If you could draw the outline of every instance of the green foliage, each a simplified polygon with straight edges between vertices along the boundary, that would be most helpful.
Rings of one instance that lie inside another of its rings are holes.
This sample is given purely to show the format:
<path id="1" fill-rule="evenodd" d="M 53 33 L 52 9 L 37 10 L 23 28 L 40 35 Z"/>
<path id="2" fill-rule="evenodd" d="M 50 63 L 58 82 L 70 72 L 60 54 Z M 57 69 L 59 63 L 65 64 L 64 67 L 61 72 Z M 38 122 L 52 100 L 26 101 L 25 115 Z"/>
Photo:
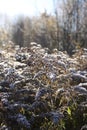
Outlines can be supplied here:
<path id="1" fill-rule="evenodd" d="M 71 110 L 68 106 L 67 112 L 70 117 L 71 117 Z"/>

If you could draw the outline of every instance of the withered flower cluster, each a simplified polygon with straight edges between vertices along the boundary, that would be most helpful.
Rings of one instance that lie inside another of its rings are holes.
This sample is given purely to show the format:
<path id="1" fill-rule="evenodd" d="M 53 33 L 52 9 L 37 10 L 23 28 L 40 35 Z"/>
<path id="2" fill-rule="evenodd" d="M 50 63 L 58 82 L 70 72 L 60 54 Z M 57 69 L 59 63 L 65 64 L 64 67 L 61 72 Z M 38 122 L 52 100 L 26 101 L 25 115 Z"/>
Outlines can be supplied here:
<path id="1" fill-rule="evenodd" d="M 49 53 L 49 48 L 42 48 L 40 44 L 34 43 L 30 43 L 30 47 L 20 48 L 17 46 L 8 46 L 4 49 L 0 51 L 0 130 L 70 130 L 83 130 L 87 128 L 87 49 L 83 48 L 75 51 L 77 52 L 71 57 L 65 52 L 58 51 L 57 49 L 54 49 L 52 53 Z"/>

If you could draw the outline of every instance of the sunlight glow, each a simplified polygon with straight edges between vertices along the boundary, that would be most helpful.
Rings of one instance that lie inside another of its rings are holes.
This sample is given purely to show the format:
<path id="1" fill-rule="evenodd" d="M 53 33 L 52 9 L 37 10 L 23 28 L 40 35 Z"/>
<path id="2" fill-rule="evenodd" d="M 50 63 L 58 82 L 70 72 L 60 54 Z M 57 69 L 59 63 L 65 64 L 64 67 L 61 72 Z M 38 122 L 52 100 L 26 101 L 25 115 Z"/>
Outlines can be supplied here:
<path id="1" fill-rule="evenodd" d="M 53 9 L 53 1 L 51 0 L 0 0 L 0 13 L 7 14 L 11 16 L 17 15 L 18 14 L 31 15 L 29 16 L 35 15 L 39 13 L 44 11 L 46 9 L 48 13 L 52 13 Z"/>

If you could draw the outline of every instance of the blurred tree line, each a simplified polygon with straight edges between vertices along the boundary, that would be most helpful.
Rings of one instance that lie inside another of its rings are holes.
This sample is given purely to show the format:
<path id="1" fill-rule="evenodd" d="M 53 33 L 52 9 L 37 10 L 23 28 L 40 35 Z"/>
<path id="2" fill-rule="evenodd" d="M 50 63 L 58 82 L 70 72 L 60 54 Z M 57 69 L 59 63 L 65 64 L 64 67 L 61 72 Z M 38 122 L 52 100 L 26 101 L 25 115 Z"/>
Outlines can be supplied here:
<path id="1" fill-rule="evenodd" d="M 29 46 L 30 44 L 30 42 L 36 42 L 40 44 L 44 47 L 47 47 L 51 49 L 51 50 L 54 48 L 58 48 L 58 50 L 67 51 L 70 55 L 75 48 L 76 47 L 86 47 L 87 49 L 87 42 L 86 44 L 87 38 L 87 0 L 60 0 L 62 1 L 60 7 L 59 4 L 59 0 L 53 0 L 54 8 L 54 15 L 49 14 L 45 11 L 41 14 L 40 15 L 35 17 L 35 16 L 31 18 L 32 17 L 24 17 L 22 16 L 18 17 L 18 18 L 12 26 L 11 24 L 11 34 L 13 34 L 9 37 L 9 35 L 7 36 L 16 44 L 20 45 L 20 47 L 25 46 Z M 2 34 L 1 32 L 3 32 L 0 29 L 0 38 Z M 9 31 L 8 30 L 8 35 L 9 33 Z M 7 33 L 5 34 L 6 36 L 7 34 Z"/>

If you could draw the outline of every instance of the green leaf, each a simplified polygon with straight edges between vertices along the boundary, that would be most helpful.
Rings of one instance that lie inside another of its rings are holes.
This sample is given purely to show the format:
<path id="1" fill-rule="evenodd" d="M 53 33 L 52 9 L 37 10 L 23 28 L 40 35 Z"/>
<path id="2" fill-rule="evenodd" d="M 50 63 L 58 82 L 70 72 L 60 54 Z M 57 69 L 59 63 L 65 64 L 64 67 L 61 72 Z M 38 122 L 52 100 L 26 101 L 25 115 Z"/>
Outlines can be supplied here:
<path id="1" fill-rule="evenodd" d="M 70 115 L 71 117 L 71 110 L 68 106 L 67 112 L 69 116 Z"/>

